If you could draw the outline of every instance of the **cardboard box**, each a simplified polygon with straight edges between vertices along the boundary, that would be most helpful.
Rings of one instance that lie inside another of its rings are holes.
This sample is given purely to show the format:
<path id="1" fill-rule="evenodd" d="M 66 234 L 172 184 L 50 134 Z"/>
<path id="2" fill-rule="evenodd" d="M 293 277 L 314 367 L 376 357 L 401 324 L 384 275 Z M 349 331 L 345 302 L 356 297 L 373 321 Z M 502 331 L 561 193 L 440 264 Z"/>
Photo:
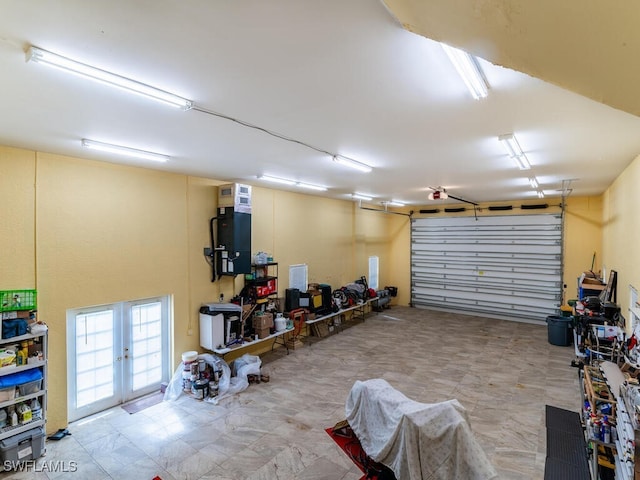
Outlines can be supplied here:
<path id="1" fill-rule="evenodd" d="M 257 334 L 259 339 L 263 339 L 269 336 L 270 334 L 270 329 L 269 327 L 261 328 L 259 329 L 254 327 L 254 330 L 256 334 Z"/>
<path id="2" fill-rule="evenodd" d="M 2 312 L 2 320 L 8 320 L 21 318 L 24 319 L 29 319 L 31 315 L 31 311 L 29 310 L 19 310 L 17 311 L 12 311 Z"/>
<path id="3" fill-rule="evenodd" d="M 269 313 L 265 313 L 261 315 L 253 315 L 253 326 L 254 330 L 265 328 L 269 329 L 274 327 L 273 314 Z"/>

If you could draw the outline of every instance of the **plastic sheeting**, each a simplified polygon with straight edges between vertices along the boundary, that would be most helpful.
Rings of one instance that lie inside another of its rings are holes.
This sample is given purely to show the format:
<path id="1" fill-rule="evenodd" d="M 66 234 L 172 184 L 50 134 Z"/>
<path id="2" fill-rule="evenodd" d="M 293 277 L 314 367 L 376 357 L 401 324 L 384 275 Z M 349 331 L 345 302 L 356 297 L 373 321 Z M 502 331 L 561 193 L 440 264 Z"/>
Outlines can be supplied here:
<path id="1" fill-rule="evenodd" d="M 233 365 L 234 368 L 233 377 L 230 366 L 221 358 L 210 354 L 199 354 L 197 359 L 203 359 L 212 369 L 221 371 L 223 372 L 219 380 L 219 392 L 217 396 L 212 398 L 208 397 L 203 400 L 215 404 L 225 398 L 236 394 L 246 389 L 249 384 L 247 376 L 251 374 L 260 375 L 261 361 L 260 357 L 246 354 L 234 360 Z M 182 361 L 175 371 L 173 376 L 165 392 L 163 401 L 175 401 L 183 394 L 182 373 L 184 369 L 184 364 Z"/>
<path id="2" fill-rule="evenodd" d="M 464 407 L 456 399 L 434 404 L 426 404 L 413 401 L 392 387 L 384 379 L 373 379 L 365 381 L 355 381 L 346 402 L 346 418 L 365 451 L 372 459 L 389 467 L 400 480 L 449 480 L 453 479 L 484 480 L 497 478 L 496 472 L 472 433 Z"/>

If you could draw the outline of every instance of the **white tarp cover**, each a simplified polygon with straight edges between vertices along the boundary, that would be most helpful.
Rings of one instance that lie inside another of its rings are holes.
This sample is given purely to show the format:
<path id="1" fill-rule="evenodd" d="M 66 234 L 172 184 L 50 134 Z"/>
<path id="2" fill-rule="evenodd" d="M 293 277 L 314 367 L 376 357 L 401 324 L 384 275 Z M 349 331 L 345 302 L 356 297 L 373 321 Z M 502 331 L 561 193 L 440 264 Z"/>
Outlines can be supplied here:
<path id="1" fill-rule="evenodd" d="M 231 369 L 227 363 L 221 358 L 217 356 L 209 354 L 199 354 L 197 358 L 202 359 L 215 370 L 222 370 L 222 375 L 219 382 L 219 391 L 218 396 L 212 398 L 207 396 L 204 400 L 210 403 L 216 404 L 222 399 L 240 392 L 244 390 L 249 386 L 248 377 L 249 374 L 260 375 L 261 361 L 260 357 L 247 354 L 245 354 L 235 360 L 234 365 L 235 374 L 233 377 Z M 176 369 L 172 378 L 166 389 L 163 401 L 175 401 L 183 394 L 182 375 L 184 368 L 184 362 L 181 362 Z"/>
<path id="2" fill-rule="evenodd" d="M 496 472 L 472 433 L 465 409 L 456 399 L 434 404 L 419 403 L 408 398 L 383 379 L 355 381 L 346 402 L 346 418 L 361 444 L 363 449 L 372 459 L 389 467 L 398 480 L 450 480 L 454 479 L 479 480 L 498 478 Z"/>

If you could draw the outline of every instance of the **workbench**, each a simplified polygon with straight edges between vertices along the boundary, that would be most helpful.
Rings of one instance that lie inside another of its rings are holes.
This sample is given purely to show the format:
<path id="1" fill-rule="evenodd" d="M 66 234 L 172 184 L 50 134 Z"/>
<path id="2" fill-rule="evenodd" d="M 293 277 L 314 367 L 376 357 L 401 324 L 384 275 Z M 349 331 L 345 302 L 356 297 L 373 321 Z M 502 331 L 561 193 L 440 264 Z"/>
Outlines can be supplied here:
<path id="1" fill-rule="evenodd" d="M 223 357 L 227 354 L 232 352 L 236 352 L 255 345 L 272 340 L 274 341 L 271 347 L 272 352 L 276 344 L 284 346 L 287 350 L 287 355 L 289 352 L 289 348 L 285 339 L 286 334 L 294 331 L 294 327 L 278 332 L 276 332 L 260 339 L 249 341 L 244 341 L 238 344 L 223 348 L 218 348 L 211 350 L 215 353 Z"/>
<path id="2" fill-rule="evenodd" d="M 344 324 L 343 316 L 350 312 L 351 312 L 351 320 L 360 320 L 365 321 L 366 307 L 369 306 L 370 308 L 378 301 L 378 297 L 373 297 L 349 307 L 341 309 L 335 312 L 312 319 L 309 319 L 305 321 L 307 328 L 307 337 L 309 337 L 308 332 L 309 326 L 317 337 L 322 337 L 327 335 L 321 335 L 319 325 L 327 325 L 328 321 L 339 318 L 338 322 L 333 325 L 339 327 L 341 332 Z"/>
<path id="3" fill-rule="evenodd" d="M 288 332 L 294 332 L 295 328 L 293 327 L 269 335 L 261 339 L 247 341 L 223 348 L 217 348 L 212 350 L 214 353 L 223 357 L 231 352 L 235 352 L 272 340 L 272 352 L 276 345 L 280 345 L 285 346 L 288 355 L 290 348 L 285 336 Z M 348 313 L 352 312 L 351 319 L 365 321 L 366 307 L 371 307 L 378 299 L 378 297 L 374 297 L 350 307 L 329 314 L 305 321 L 306 329 L 313 326 Z M 340 330 L 345 322 L 339 322 Z M 309 337 L 309 332 L 307 329 L 307 337 Z M 317 329 L 313 331 L 317 334 Z"/>

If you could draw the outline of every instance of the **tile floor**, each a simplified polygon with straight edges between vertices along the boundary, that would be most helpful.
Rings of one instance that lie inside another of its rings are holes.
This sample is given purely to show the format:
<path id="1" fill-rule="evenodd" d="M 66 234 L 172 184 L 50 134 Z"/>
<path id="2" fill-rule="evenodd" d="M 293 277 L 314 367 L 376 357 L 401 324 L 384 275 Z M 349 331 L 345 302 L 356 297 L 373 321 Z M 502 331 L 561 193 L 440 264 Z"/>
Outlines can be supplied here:
<path id="1" fill-rule="evenodd" d="M 344 402 L 354 381 L 381 377 L 413 400 L 430 403 L 456 398 L 468 409 L 473 431 L 502 479 L 543 479 L 546 443 L 544 420 L 545 403 L 578 412 L 580 400 L 577 370 L 569 365 L 573 357 L 572 347 L 553 346 L 547 342 L 547 327 L 403 307 L 392 307 L 327 338 L 308 344 L 288 355 L 276 353 L 263 356 L 263 371 L 270 373 L 270 382 L 255 385 L 216 406 L 184 396 L 175 402 L 165 402 L 132 415 L 118 407 L 68 426 L 73 435 L 57 442 L 47 441 L 47 454 L 28 472 L 5 472 L 1 479 L 85 479 L 150 480 L 157 476 L 164 480 L 180 479 L 223 480 L 254 479 L 357 480 L 363 475 L 323 430 L 344 418 Z"/>

